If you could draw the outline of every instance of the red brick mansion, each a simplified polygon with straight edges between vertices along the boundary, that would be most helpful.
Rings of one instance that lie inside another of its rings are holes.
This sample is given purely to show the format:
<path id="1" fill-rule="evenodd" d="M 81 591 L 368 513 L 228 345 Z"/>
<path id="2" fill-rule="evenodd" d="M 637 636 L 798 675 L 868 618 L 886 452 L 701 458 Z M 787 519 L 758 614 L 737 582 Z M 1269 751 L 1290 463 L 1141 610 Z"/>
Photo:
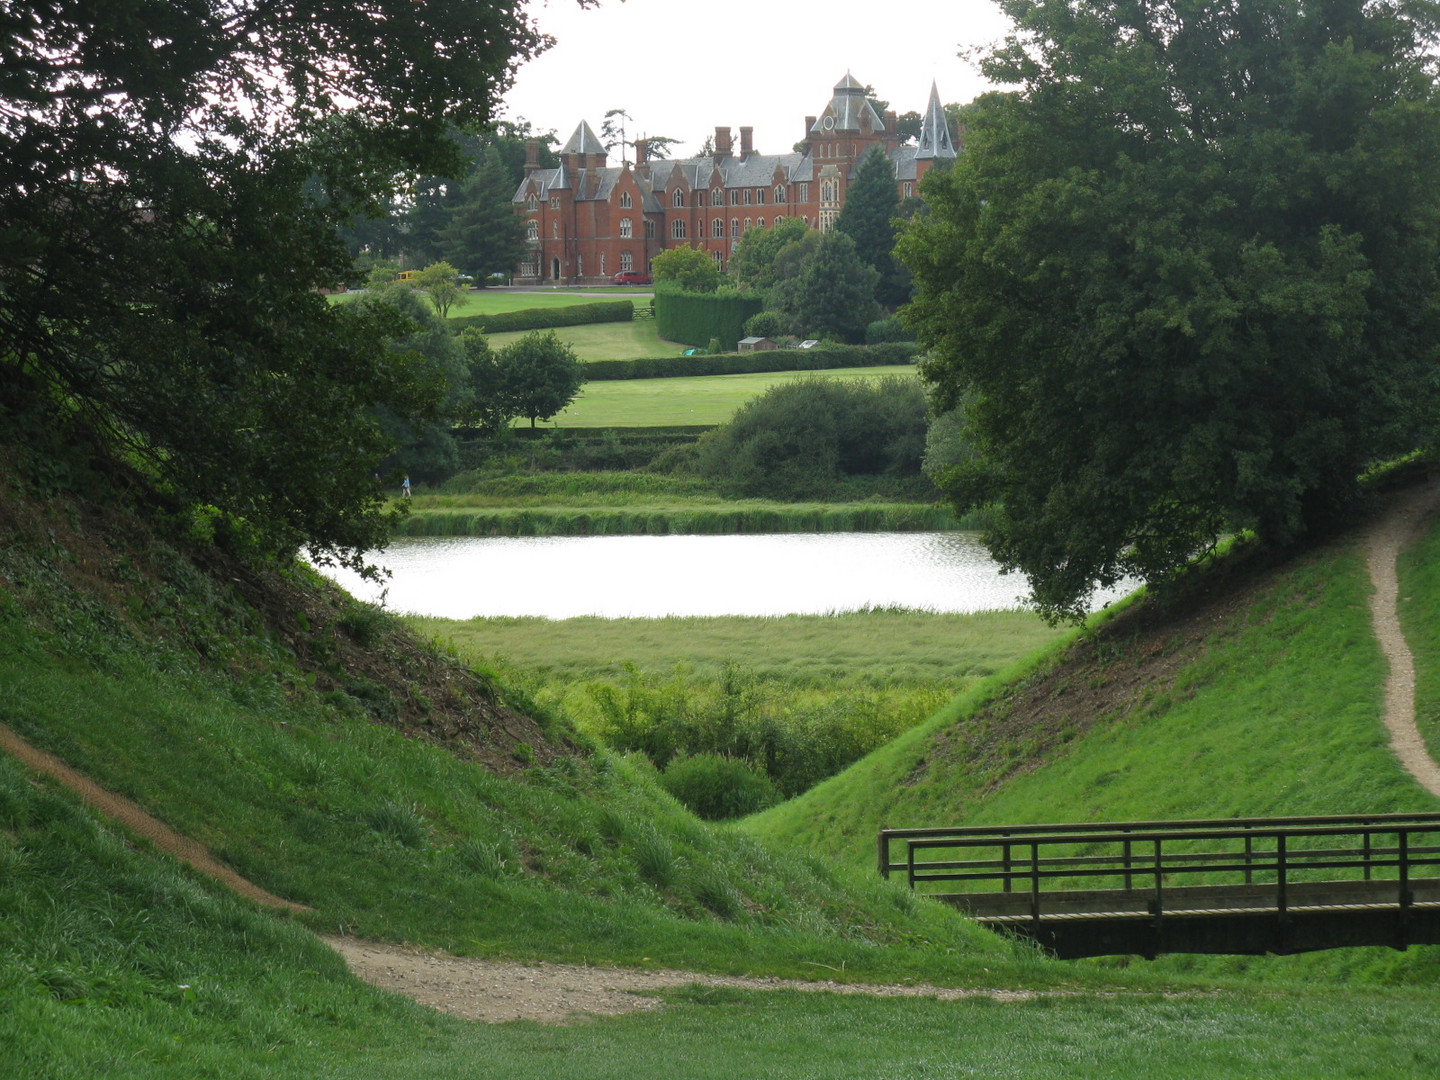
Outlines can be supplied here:
<path id="1" fill-rule="evenodd" d="M 786 218 L 801 217 L 811 226 L 828 230 L 839 213 L 859 162 L 872 147 L 881 146 L 893 164 L 899 197 L 909 197 L 930 166 L 956 157 L 956 143 L 933 85 L 917 143 L 906 145 L 896 131 L 896 113 L 879 114 L 865 95 L 864 86 L 847 74 L 819 117 L 805 117 L 805 138 L 795 151 L 773 156 L 754 152 L 751 127 L 740 127 L 738 148 L 728 127 L 715 127 L 712 154 L 680 160 L 648 160 L 637 140 L 635 165 L 607 166 L 607 152 L 588 124 L 583 121 L 559 153 L 558 168 L 541 169 L 533 147 L 525 178 L 512 200 L 526 224 L 532 254 L 517 270 L 516 283 L 603 284 L 620 271 L 648 272 L 651 258 L 663 250 L 688 244 L 709 252 L 723 269 L 740 236 L 748 229 L 770 227 Z"/>

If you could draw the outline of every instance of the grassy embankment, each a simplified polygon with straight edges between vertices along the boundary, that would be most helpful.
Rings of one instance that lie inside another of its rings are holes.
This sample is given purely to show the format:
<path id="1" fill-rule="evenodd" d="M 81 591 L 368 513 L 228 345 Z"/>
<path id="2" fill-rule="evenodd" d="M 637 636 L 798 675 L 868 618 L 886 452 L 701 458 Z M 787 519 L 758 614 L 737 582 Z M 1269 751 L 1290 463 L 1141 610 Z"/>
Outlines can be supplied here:
<path id="1" fill-rule="evenodd" d="M 408 502 L 409 515 L 397 527 L 400 536 L 509 536 L 713 534 L 941 530 L 963 525 L 947 505 L 885 500 L 862 495 L 846 501 L 785 503 L 759 499 L 734 499 L 703 480 L 651 473 L 581 472 L 516 475 L 461 474 L 433 490 L 422 490 Z"/>
<path id="2" fill-rule="evenodd" d="M 1243 977 L 1047 961 L 1009 948 L 922 900 L 734 832 L 700 826 L 657 792 L 642 770 L 566 743 L 559 728 L 533 735 L 533 762 L 498 728 L 511 765 L 492 771 L 374 720 L 444 722 L 439 697 L 420 703 L 406 671 L 440 663 L 364 610 L 320 604 L 300 580 L 271 580 L 265 616 L 243 598 L 230 570 L 207 576 L 169 544 L 138 541 L 128 511 L 107 532 L 129 546 L 104 548 L 105 523 L 53 496 L 18 504 L 16 476 L 6 478 L 0 568 L 0 708 L 6 723 L 210 846 L 258 882 L 316 909 L 295 919 L 262 914 L 98 822 L 73 800 L 0 758 L 0 1074 L 41 1078 L 616 1077 L 983 1075 L 994 1077 L 1430 1077 L 1440 1068 L 1433 977 L 1423 986 L 1328 985 L 1290 962 L 1253 959 Z M 1375 730 L 1379 665 L 1364 625 L 1365 587 L 1353 547 L 1324 550 L 1204 620 L 1210 629 L 1177 678 L 1123 716 L 1073 717 L 1074 733 L 1049 753 L 981 734 L 972 707 L 984 690 L 814 795 L 756 823 L 756 830 L 839 852 L 867 878 L 875 821 L 1158 815 L 1166 813 L 1394 809 L 1430 806 L 1396 770 Z M 561 1028 L 487 1027 L 448 1020 L 356 984 L 306 927 L 443 946 L 466 953 L 1066 990 L 1017 1002 L 881 1000 L 745 990 L 678 990 L 664 1011 Z M 1187 648 L 1117 621 L 1091 645 L 1084 687 L 1053 682 L 1038 688 L 1040 699 L 1076 698 L 1110 666 Z M 1435 949 L 1402 956 L 1392 975 L 1423 973 Z M 371 663 L 363 677 L 335 658 Z"/>

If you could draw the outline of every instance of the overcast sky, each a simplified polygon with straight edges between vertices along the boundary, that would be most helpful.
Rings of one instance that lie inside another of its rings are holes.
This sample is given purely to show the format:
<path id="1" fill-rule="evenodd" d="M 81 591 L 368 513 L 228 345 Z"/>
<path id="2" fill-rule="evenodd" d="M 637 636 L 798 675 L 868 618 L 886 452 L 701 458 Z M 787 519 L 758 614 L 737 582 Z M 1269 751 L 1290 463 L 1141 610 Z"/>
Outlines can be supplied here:
<path id="1" fill-rule="evenodd" d="M 685 4 L 672 0 L 602 0 L 600 7 L 582 10 L 573 0 L 531 0 L 531 8 L 542 30 L 558 40 L 554 48 L 523 67 L 506 102 L 505 118 L 529 120 L 536 131 L 554 129 L 563 143 L 583 119 L 598 133 L 607 110 L 622 108 L 636 121 L 626 135 L 661 135 L 681 140 L 670 156 L 693 155 L 718 124 L 731 127 L 752 126 L 758 153 L 784 153 L 803 136 L 803 117 L 820 114 L 847 70 L 900 113 L 925 108 L 933 79 L 944 103 L 967 102 L 988 87 L 971 65 L 957 54 L 966 46 L 989 44 L 1002 36 L 1007 24 L 991 0 L 921 0 L 819 4 L 809 0 L 717 0 Z"/>

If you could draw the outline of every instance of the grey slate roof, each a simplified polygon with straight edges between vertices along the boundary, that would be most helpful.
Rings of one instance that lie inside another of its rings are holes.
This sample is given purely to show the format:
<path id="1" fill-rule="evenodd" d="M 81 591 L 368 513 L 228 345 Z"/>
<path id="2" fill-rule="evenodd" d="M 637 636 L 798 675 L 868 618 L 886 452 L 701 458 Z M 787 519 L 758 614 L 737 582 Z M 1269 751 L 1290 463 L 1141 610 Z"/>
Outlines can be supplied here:
<path id="1" fill-rule="evenodd" d="M 559 154 L 605 154 L 606 150 L 587 122 L 582 120 L 580 124 L 561 150 Z"/>
<path id="2" fill-rule="evenodd" d="M 954 159 L 957 155 L 949 128 L 948 119 L 941 104 L 936 85 L 933 81 L 929 101 L 922 121 L 916 156 L 922 159 Z"/>

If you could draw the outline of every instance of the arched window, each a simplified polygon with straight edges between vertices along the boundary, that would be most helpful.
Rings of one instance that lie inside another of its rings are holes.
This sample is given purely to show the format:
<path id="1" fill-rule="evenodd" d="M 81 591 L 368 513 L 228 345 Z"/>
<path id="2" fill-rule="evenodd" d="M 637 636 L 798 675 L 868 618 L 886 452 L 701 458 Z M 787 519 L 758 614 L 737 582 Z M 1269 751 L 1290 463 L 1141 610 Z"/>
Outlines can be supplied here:
<path id="1" fill-rule="evenodd" d="M 746 189 L 744 193 L 744 201 L 747 206 L 752 204 L 753 193 L 751 189 Z"/>
<path id="2" fill-rule="evenodd" d="M 798 199 L 802 204 L 809 201 L 809 182 L 803 182 L 799 184 Z"/>
<path id="3" fill-rule="evenodd" d="M 675 207 L 683 207 L 684 203 L 684 195 L 682 189 L 676 189 L 672 197 L 672 205 Z"/>
<path id="4" fill-rule="evenodd" d="M 722 238 L 724 235 L 724 223 L 722 218 L 717 217 L 712 220 L 712 228 L 711 235 L 715 238 Z"/>
<path id="5" fill-rule="evenodd" d="M 724 205 L 724 194 L 722 189 L 716 187 L 712 192 L 711 202 L 713 206 L 719 207 Z"/>
<path id="6" fill-rule="evenodd" d="M 782 215 L 775 215 L 777 216 L 773 219 L 773 223 L 775 227 L 779 227 L 785 219 Z"/>
<path id="7" fill-rule="evenodd" d="M 738 218 L 731 218 L 731 237 L 740 237 L 740 223 Z"/>
<path id="8" fill-rule="evenodd" d="M 633 235 L 633 226 L 632 219 L 627 217 L 621 219 L 619 223 L 619 234 L 621 238 L 631 238 Z"/>
<path id="9" fill-rule="evenodd" d="M 764 205 L 766 200 L 766 194 L 765 189 L 759 189 L 756 193 L 756 200 L 757 204 Z"/>
<path id="10" fill-rule="evenodd" d="M 527 210 L 531 212 L 538 210 L 539 206 L 539 200 L 533 193 L 527 198 L 526 205 Z"/>
<path id="11" fill-rule="evenodd" d="M 533 241 L 539 240 L 539 225 L 538 221 L 532 219 L 527 222 L 527 239 Z"/>
<path id="12" fill-rule="evenodd" d="M 907 181 L 904 185 L 904 198 L 910 198 L 913 194 L 913 183 Z"/>
<path id="13" fill-rule="evenodd" d="M 619 203 L 621 208 L 628 209 L 632 207 L 632 198 L 629 192 L 621 192 Z"/>
<path id="14" fill-rule="evenodd" d="M 766 228 L 766 220 L 763 218 L 759 218 L 757 221 L 756 227 L 760 229 Z"/>
<path id="15" fill-rule="evenodd" d="M 685 239 L 686 235 L 686 231 L 685 220 L 676 218 L 672 223 L 671 234 L 672 239 Z"/>
<path id="16" fill-rule="evenodd" d="M 655 222 L 650 219 L 645 219 L 645 235 L 646 239 L 655 239 Z"/>
<path id="17" fill-rule="evenodd" d="M 703 207 L 706 205 L 706 192 L 703 190 L 699 190 L 695 192 L 694 206 Z"/>
<path id="18" fill-rule="evenodd" d="M 632 254 L 628 251 L 623 251 L 620 255 L 620 271 L 629 271 L 633 269 Z"/>
<path id="19" fill-rule="evenodd" d="M 783 204 L 787 201 L 785 189 L 783 185 L 777 185 L 774 190 L 774 202 L 777 204 Z"/>
<path id="20" fill-rule="evenodd" d="M 752 226 L 752 219 L 747 217 L 744 222 L 744 230 L 748 232 Z"/>

